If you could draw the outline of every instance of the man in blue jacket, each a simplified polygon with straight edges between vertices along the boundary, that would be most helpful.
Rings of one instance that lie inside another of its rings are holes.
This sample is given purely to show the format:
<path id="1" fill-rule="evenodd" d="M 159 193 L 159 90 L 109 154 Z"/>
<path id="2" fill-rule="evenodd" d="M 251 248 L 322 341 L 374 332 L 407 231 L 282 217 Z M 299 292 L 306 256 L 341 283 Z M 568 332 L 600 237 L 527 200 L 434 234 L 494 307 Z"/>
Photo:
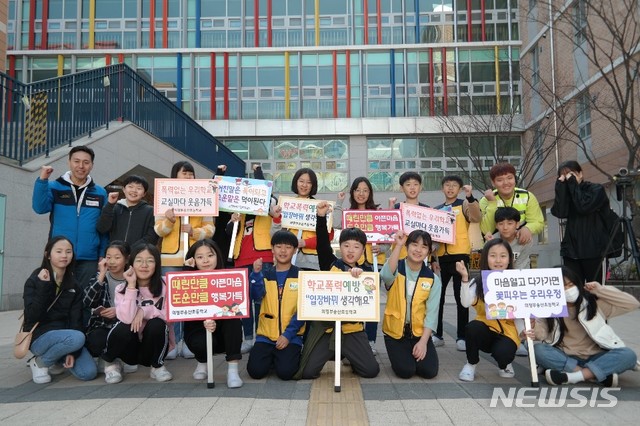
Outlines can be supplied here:
<path id="1" fill-rule="evenodd" d="M 32 208 L 36 213 L 41 214 L 49 213 L 51 226 L 49 237 L 61 235 L 69 239 L 74 246 L 76 264 L 75 271 L 75 276 L 81 288 L 87 287 L 91 277 L 96 274 L 98 261 L 104 254 L 108 241 L 108 235 L 100 233 L 95 229 L 102 210 L 106 202 L 107 196 L 105 189 L 94 183 L 90 175 L 93 165 L 95 154 L 91 148 L 84 146 L 75 146 L 69 153 L 69 171 L 53 181 L 48 180 L 54 169 L 50 166 L 43 166 L 39 177 L 35 182 L 32 200 Z"/>

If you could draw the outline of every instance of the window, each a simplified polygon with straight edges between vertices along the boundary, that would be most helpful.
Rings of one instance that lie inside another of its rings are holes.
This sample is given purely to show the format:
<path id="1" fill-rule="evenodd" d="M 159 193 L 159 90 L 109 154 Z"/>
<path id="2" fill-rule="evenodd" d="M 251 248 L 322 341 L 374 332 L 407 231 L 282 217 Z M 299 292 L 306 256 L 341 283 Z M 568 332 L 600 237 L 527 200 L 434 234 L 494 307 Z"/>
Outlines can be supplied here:
<path id="1" fill-rule="evenodd" d="M 539 52 L 537 42 L 533 47 L 531 53 L 531 64 L 532 72 L 531 83 L 534 88 L 537 87 L 540 80 L 539 67 Z"/>
<path id="2" fill-rule="evenodd" d="M 590 109 L 591 99 L 589 94 L 590 93 L 586 92 L 578 97 L 577 102 L 576 108 L 578 132 L 581 141 L 590 140 L 591 136 L 591 118 Z"/>
<path id="3" fill-rule="evenodd" d="M 584 0 L 578 0 L 574 6 L 573 12 L 573 16 L 574 38 L 575 46 L 578 47 L 582 45 L 586 39 L 587 29 L 587 6 Z"/>

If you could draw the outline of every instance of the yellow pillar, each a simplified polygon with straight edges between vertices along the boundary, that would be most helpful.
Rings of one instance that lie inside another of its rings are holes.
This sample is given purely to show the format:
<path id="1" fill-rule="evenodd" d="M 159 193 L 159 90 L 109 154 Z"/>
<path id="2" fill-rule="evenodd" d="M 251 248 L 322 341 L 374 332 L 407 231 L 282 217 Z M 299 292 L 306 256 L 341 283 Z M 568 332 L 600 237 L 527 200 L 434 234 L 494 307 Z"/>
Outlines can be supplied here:
<path id="1" fill-rule="evenodd" d="M 319 19 L 320 12 L 319 14 L 320 8 L 320 0 L 315 0 L 315 46 L 319 46 L 320 44 L 320 17 Z"/>
<path id="2" fill-rule="evenodd" d="M 95 15 L 96 3 L 95 5 L 96 0 L 90 0 L 89 3 L 89 49 L 95 49 Z"/>

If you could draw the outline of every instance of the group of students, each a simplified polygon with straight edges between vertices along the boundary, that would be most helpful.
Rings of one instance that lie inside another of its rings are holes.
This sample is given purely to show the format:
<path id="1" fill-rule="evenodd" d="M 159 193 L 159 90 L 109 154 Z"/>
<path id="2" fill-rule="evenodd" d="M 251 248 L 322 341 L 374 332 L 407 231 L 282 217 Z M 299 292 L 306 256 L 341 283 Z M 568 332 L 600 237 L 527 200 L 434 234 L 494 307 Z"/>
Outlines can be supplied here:
<path id="1" fill-rule="evenodd" d="M 34 357 L 29 361 L 35 383 L 48 383 L 52 375 L 67 370 L 83 381 L 95 378 L 101 364 L 108 384 L 122 382 L 124 373 L 136 371 L 139 365 L 151 367 L 150 376 L 160 382 L 173 379 L 164 362 L 179 344 L 197 359 L 193 379 L 207 379 L 206 333 L 213 333 L 213 353 L 226 353 L 228 388 L 242 387 L 237 364 L 242 357 L 243 333 L 256 331 L 255 343 L 248 346 L 247 374 L 257 380 L 273 371 L 283 380 L 316 378 L 333 355 L 337 334 L 342 340 L 342 356 L 360 378 L 373 378 L 381 371 L 373 349 L 378 323 L 344 322 L 339 334 L 330 323 L 297 319 L 298 275 L 301 270 L 344 271 L 355 277 L 373 270 L 374 264 L 384 264 L 379 276 L 388 293 L 382 324 L 384 342 L 393 372 L 401 378 L 438 376 L 439 363 L 436 347 L 443 345 L 442 314 L 447 283 L 452 280 L 457 307 L 457 349 L 466 352 L 466 362 L 459 375 L 460 380 L 473 382 L 480 351 L 490 353 L 498 365 L 500 377 L 514 377 L 512 362 L 522 339 L 536 337 L 535 357 L 550 384 L 561 384 L 593 379 L 611 387 L 617 385 L 617 374 L 635 366 L 637 358 L 610 329 L 605 319 L 639 307 L 637 299 L 610 287 L 577 279 L 570 269 L 563 268 L 570 317 L 562 319 L 537 319 L 528 335 L 517 321 L 486 318 L 481 277 L 469 278 L 470 223 L 478 221 L 487 241 L 480 256 L 480 270 L 498 270 L 528 267 L 528 248 L 534 235 L 542 230 L 542 214 L 533 193 L 515 187 L 515 169 L 510 164 L 497 164 L 490 172 L 496 190 L 488 190 L 480 201 L 473 197 L 472 188 L 456 176 L 446 176 L 441 183 L 446 202 L 435 208 L 452 212 L 455 218 L 456 243 L 435 245 L 427 231 L 395 232 L 392 245 L 371 245 L 362 230 L 350 227 L 339 232 L 340 258 L 336 257 L 330 244 L 334 232 L 326 226 L 331 204 L 321 200 L 317 205 L 316 232 L 282 228 L 280 206 L 273 202 L 268 216 L 232 213 L 224 227 L 229 233 L 237 221 L 239 233 L 232 251 L 236 267 L 248 267 L 253 318 L 244 324 L 238 318 L 185 322 L 182 332 L 166 323 L 164 274 L 170 270 L 210 270 L 226 268 L 223 253 L 214 237 L 214 218 L 190 218 L 182 224 L 170 209 L 152 222 L 155 235 L 163 238 L 160 251 L 148 230 L 150 221 L 132 230 L 131 214 L 123 236 L 115 209 L 121 204 L 130 211 L 136 196 L 146 193 L 145 181 L 134 178 L 124 185 L 125 202 L 112 195 L 103 211 L 102 229 L 109 227 L 113 237 L 96 273 L 85 287 L 73 277 L 74 247 L 68 238 L 56 236 L 46 244 L 42 266 L 34 271 L 25 284 L 25 330 L 38 323 L 31 346 Z M 371 182 L 360 176 L 350 186 L 350 209 L 376 209 Z M 318 179 L 312 169 L 298 169 L 292 180 L 292 192 L 301 198 L 313 198 L 318 189 Z M 399 179 L 408 204 L 419 204 L 421 177 L 417 172 L 405 172 Z M 175 178 L 196 178 L 190 163 L 176 163 L 171 175 Z M 347 194 L 340 193 L 334 211 L 334 227 L 340 228 L 342 205 Z M 82 318 L 83 307 L 92 313 L 86 331 Z M 186 254 L 179 241 L 185 232 L 190 240 Z M 476 310 L 475 320 L 468 321 L 469 308 Z M 140 185 L 144 191 L 127 189 L 131 185 Z M 389 207 L 401 207 L 392 198 Z"/>

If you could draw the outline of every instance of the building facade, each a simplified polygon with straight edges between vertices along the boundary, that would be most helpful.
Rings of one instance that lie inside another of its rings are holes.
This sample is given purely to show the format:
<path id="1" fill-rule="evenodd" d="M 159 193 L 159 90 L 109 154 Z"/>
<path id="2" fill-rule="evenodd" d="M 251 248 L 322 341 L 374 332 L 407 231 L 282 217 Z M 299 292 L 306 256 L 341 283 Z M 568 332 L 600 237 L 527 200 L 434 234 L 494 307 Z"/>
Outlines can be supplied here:
<path id="1" fill-rule="evenodd" d="M 441 176 L 450 172 L 474 173 L 472 163 L 465 168 L 466 154 L 476 146 L 482 146 L 483 167 L 489 167 L 497 156 L 520 164 L 520 132 L 511 130 L 493 134 L 468 124 L 462 131 L 453 131 L 443 124 L 450 117 L 508 114 L 520 119 L 520 17 L 517 0 L 351 0 L 341 1 L 309 0 L 9 0 L 7 73 L 28 82 L 120 62 L 130 65 L 244 159 L 248 165 L 259 161 L 276 186 L 276 192 L 289 193 L 292 174 L 300 167 L 311 167 L 319 173 L 321 194 L 346 189 L 353 178 L 366 174 L 374 184 L 378 203 L 398 189 L 397 178 L 405 170 L 416 170 L 423 175 L 426 190 L 439 190 Z"/>

